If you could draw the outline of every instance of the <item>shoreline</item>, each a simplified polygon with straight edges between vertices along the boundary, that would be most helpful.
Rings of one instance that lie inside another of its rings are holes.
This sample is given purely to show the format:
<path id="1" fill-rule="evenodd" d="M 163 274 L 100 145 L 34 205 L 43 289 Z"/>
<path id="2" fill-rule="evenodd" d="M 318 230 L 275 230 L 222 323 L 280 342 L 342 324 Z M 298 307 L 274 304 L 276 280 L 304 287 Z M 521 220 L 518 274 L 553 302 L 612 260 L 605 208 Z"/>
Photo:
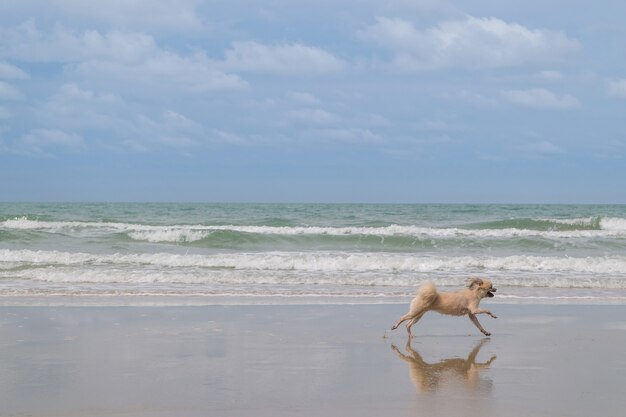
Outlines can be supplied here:
<path id="1" fill-rule="evenodd" d="M 0 306 L 0 415 L 50 417 L 74 415 L 105 416 L 250 416 L 380 416 L 426 415 L 433 417 L 462 414 L 468 416 L 620 416 L 626 404 L 622 389 L 626 382 L 626 305 L 520 305 L 485 303 L 499 318 L 478 317 L 492 337 L 482 337 L 468 319 L 429 313 L 412 329 L 416 336 L 408 346 L 405 328 L 390 332 L 389 327 L 406 309 L 407 305 L 387 304 L 144 306 Z"/>
<path id="2" fill-rule="evenodd" d="M 0 307 L 61 307 L 65 306 L 88 307 L 154 307 L 199 306 L 298 305 L 408 305 L 414 296 L 360 296 L 319 294 L 321 295 L 296 295 L 292 294 L 284 295 L 245 295 L 235 294 L 231 295 L 183 294 L 176 295 L 172 294 L 159 295 L 155 294 L 138 295 L 118 294 L 80 295 L 76 294 L 68 295 L 50 294 L 52 295 L 0 295 Z M 499 294 L 493 299 L 483 300 L 483 305 L 603 305 L 626 306 L 626 293 L 622 295 L 620 291 L 598 291 L 593 295 L 571 295 L 567 296 L 557 295 L 533 296 L 510 296 Z M 588 292 L 581 289 L 581 293 Z"/>

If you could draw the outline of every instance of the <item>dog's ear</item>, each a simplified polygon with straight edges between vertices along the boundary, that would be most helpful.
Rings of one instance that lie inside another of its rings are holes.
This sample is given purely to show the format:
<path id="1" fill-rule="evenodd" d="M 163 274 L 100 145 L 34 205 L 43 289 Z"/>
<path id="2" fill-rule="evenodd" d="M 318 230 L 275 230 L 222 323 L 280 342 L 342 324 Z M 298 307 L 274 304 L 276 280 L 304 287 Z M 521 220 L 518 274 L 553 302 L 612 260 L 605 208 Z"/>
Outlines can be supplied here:
<path id="1" fill-rule="evenodd" d="M 483 284 L 483 280 L 479 278 L 469 278 L 466 283 L 466 286 L 471 289 L 473 289 L 477 286 L 481 286 Z"/>

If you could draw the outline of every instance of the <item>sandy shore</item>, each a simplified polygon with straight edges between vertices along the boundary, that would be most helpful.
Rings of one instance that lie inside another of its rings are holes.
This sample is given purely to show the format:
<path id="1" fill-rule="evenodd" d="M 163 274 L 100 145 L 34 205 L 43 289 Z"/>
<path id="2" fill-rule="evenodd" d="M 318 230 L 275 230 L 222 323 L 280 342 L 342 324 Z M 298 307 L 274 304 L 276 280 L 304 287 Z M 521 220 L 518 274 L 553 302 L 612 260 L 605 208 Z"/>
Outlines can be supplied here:
<path id="1" fill-rule="evenodd" d="M 414 329 L 415 337 L 408 346 L 404 327 L 390 333 L 389 326 L 405 311 L 405 305 L 316 305 L 160 307 L 0 307 L 0 416 L 479 416 L 622 416 L 626 407 L 626 306 L 506 305 L 489 306 L 500 318 L 479 317 L 483 326 L 494 334 L 489 339 L 481 336 L 468 319 L 426 315 Z"/>

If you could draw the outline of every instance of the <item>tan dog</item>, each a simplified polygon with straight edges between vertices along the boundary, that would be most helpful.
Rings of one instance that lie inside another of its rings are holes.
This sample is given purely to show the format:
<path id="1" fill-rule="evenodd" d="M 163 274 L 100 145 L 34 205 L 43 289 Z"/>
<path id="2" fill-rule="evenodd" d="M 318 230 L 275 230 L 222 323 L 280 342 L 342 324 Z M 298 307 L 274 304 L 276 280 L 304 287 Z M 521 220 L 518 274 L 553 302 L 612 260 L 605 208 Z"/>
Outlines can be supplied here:
<path id="1" fill-rule="evenodd" d="M 411 345 L 411 339 L 408 339 L 405 347 L 407 354 L 402 353 L 393 343 L 391 347 L 402 360 L 406 361 L 409 367 L 410 374 L 410 378 L 419 392 L 432 392 L 452 381 L 464 381 L 467 388 L 471 390 L 481 390 L 485 392 L 490 390 L 492 386 L 489 379 L 480 377 L 482 372 L 488 370 L 492 362 L 496 359 L 496 355 L 492 355 L 490 359 L 486 362 L 480 363 L 476 361 L 479 351 L 489 339 L 483 338 L 469 354 L 466 360 L 458 357 L 442 360 L 436 363 L 429 363 L 423 360 L 419 352 L 413 349 Z"/>
<path id="2" fill-rule="evenodd" d="M 411 301 L 409 312 L 400 318 L 400 319 L 392 328 L 393 331 L 404 321 L 409 320 L 406 326 L 410 338 L 411 336 L 411 328 L 428 310 L 436 311 L 442 314 L 458 316 L 468 315 L 473 324 L 486 336 L 492 335 L 484 329 L 478 321 L 476 314 L 487 314 L 494 318 L 498 318 L 488 310 L 478 308 L 480 301 L 485 297 L 493 297 L 496 290 L 488 279 L 470 278 L 467 282 L 467 288 L 456 292 L 437 292 L 435 285 L 430 282 L 425 282 L 420 288 L 416 297 Z"/>

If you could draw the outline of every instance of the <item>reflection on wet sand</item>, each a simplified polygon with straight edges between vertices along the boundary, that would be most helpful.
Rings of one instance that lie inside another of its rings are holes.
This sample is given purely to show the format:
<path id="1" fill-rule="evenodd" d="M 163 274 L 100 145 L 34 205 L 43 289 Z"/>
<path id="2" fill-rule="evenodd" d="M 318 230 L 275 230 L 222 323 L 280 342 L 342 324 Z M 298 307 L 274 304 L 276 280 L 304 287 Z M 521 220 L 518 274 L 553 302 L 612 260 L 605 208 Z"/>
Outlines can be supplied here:
<path id="1" fill-rule="evenodd" d="M 490 379 L 481 377 L 481 372 L 486 371 L 492 362 L 496 359 L 496 355 L 492 355 L 488 361 L 483 363 L 477 363 L 476 358 L 480 350 L 489 339 L 485 338 L 478 343 L 469 354 L 467 359 L 457 358 L 445 359 L 435 363 L 427 363 L 416 350 L 412 348 L 410 338 L 407 342 L 405 349 L 407 354 L 402 353 L 393 343 L 391 346 L 401 359 L 407 362 L 409 367 L 410 377 L 418 392 L 423 393 L 431 393 L 435 392 L 443 386 L 456 381 L 462 381 L 467 390 L 474 391 L 481 391 L 486 392 L 491 391 L 492 383 Z"/>

